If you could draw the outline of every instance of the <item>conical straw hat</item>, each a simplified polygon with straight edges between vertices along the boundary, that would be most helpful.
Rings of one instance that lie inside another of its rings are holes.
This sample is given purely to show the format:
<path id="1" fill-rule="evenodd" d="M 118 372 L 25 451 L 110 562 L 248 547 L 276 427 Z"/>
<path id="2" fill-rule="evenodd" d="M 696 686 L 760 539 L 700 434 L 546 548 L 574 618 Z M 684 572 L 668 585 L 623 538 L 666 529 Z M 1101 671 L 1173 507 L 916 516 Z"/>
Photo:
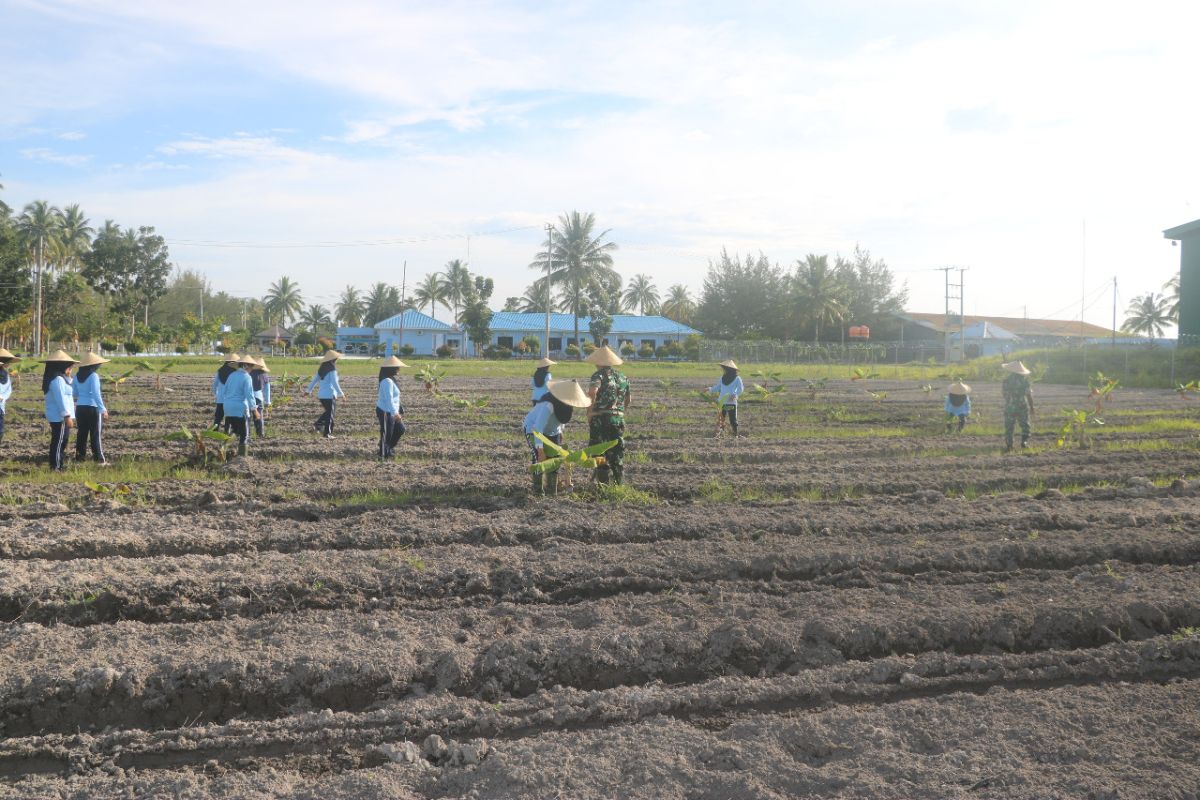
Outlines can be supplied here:
<path id="1" fill-rule="evenodd" d="M 538 368 L 546 368 L 557 364 L 558 363 L 552 360 L 545 356 L 534 365 Z"/>
<path id="2" fill-rule="evenodd" d="M 6 349 L 4 348 L 0 348 L 0 361 L 18 361 L 22 359 L 18 356 L 16 356 Z"/>
<path id="3" fill-rule="evenodd" d="M 256 367 L 265 373 L 270 373 L 271 371 L 265 362 L 265 359 L 261 357 L 255 358 L 255 363 Z"/>
<path id="4" fill-rule="evenodd" d="M 320 363 L 324 363 L 337 360 L 341 358 L 343 354 L 335 350 L 327 350 L 324 354 Z"/>
<path id="5" fill-rule="evenodd" d="M 567 405 L 578 408 L 586 408 L 592 404 L 591 399 L 576 380 L 552 381 L 548 387 L 549 393 L 555 398 Z"/>
<path id="6" fill-rule="evenodd" d="M 389 356 L 388 358 L 384 359 L 380 362 L 380 368 L 386 368 L 392 367 L 405 368 L 409 366 L 395 356 Z"/>
<path id="7" fill-rule="evenodd" d="M 224 363 L 241 363 L 242 359 L 240 355 L 235 352 L 230 352 L 224 359 Z"/>
<path id="8" fill-rule="evenodd" d="M 720 366 L 734 370 L 739 370 L 739 368 L 734 360 L 729 359 L 719 363 L 719 367 Z"/>
<path id="9" fill-rule="evenodd" d="M 586 357 L 585 361 L 599 367 L 608 367 L 622 365 L 623 361 L 611 348 L 606 345 L 595 349 L 592 354 Z"/>
<path id="10" fill-rule="evenodd" d="M 76 359 L 71 356 L 64 351 L 60 349 L 55 351 L 46 358 L 42 360 L 45 363 L 69 363 L 73 364 L 78 363 Z"/>
<path id="11" fill-rule="evenodd" d="M 1005 363 L 1001 365 L 1003 369 L 1012 373 L 1020 375 L 1028 375 L 1032 372 L 1020 361 Z"/>
<path id="12" fill-rule="evenodd" d="M 79 362 L 79 367 L 84 367 L 109 363 L 110 360 L 103 358 L 90 350 Z"/>
<path id="13" fill-rule="evenodd" d="M 970 386 L 965 384 L 961 381 L 957 381 L 948 387 L 948 393 L 956 395 L 965 395 L 969 394 L 971 390 Z"/>
<path id="14" fill-rule="evenodd" d="M 254 367 L 258 367 L 258 360 L 253 356 L 248 354 L 241 357 L 238 363 L 244 365 Z"/>

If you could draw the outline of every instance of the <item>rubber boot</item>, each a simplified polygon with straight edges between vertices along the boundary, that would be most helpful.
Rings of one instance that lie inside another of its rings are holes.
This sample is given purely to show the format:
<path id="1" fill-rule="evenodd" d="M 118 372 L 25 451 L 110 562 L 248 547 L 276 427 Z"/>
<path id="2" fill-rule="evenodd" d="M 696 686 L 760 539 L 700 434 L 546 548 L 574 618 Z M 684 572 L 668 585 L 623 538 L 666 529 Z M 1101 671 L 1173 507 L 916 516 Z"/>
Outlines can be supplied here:
<path id="1" fill-rule="evenodd" d="M 248 445 L 243 443 L 239 444 L 237 452 L 239 456 L 244 457 L 248 455 Z"/>
<path id="2" fill-rule="evenodd" d="M 535 473 L 532 477 L 533 488 L 532 493 L 536 496 L 544 496 L 544 474 L 540 473 Z"/>
<path id="3" fill-rule="evenodd" d="M 558 488 L 559 478 L 557 470 L 545 475 L 545 492 L 547 496 L 557 496 L 558 492 Z"/>
<path id="4" fill-rule="evenodd" d="M 622 485 L 623 483 L 623 465 L 619 466 L 613 465 L 611 468 L 613 484 Z"/>
<path id="5" fill-rule="evenodd" d="M 1021 449 L 1028 449 L 1028 437 L 1022 437 L 1020 443 Z"/>
<path id="6" fill-rule="evenodd" d="M 596 483 L 601 483 L 605 484 L 609 483 L 610 477 L 610 468 L 606 465 L 595 468 L 594 477 Z"/>

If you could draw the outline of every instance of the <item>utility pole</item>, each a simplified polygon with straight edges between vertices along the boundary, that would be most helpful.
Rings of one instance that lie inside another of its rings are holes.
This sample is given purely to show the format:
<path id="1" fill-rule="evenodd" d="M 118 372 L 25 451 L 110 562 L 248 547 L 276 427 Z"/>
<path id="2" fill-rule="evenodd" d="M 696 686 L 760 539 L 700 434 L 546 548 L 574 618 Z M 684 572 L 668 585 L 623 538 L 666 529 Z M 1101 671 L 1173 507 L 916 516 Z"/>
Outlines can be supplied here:
<path id="1" fill-rule="evenodd" d="M 45 241 L 43 237 L 39 237 L 37 247 L 36 271 L 35 280 L 35 291 L 34 336 L 34 350 L 36 356 L 40 356 L 42 351 L 42 281 L 44 246 Z"/>
<path id="2" fill-rule="evenodd" d="M 547 241 L 547 263 L 545 307 L 545 334 L 544 341 L 545 357 L 549 359 L 550 353 L 550 305 L 551 291 L 550 286 L 551 282 L 550 278 L 552 270 L 553 260 L 553 250 L 552 246 L 553 230 L 553 224 L 547 224 L 546 228 L 548 236 Z"/>
<path id="3" fill-rule="evenodd" d="M 1114 275 L 1113 282 L 1113 299 L 1112 322 L 1112 335 L 1111 346 L 1114 350 L 1116 346 L 1117 324 L 1117 277 Z"/>
<path id="4" fill-rule="evenodd" d="M 402 268 L 402 282 L 400 302 L 400 321 L 397 350 L 403 343 L 405 306 L 406 284 L 406 273 L 407 263 L 405 258 Z"/>
<path id="5" fill-rule="evenodd" d="M 950 334 L 951 326 L 954 316 L 954 301 L 958 300 L 958 307 L 957 314 L 958 318 L 959 350 L 960 354 L 965 353 L 964 293 L 963 291 L 965 267 L 944 267 L 939 269 L 944 272 L 945 282 L 945 312 L 944 335 L 944 359 L 947 364 L 951 363 L 952 352 Z M 951 270 L 958 270 L 958 279 L 956 284 L 951 282 Z"/>

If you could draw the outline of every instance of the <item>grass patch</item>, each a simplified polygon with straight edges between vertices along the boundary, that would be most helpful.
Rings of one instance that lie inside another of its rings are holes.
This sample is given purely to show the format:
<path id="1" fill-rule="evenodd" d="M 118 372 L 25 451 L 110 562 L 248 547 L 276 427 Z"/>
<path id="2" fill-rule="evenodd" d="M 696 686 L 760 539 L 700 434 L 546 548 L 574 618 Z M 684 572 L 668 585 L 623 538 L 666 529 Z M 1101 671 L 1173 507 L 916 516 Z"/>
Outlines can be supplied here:
<path id="1" fill-rule="evenodd" d="M 61 472 L 50 470 L 41 464 L 25 465 L 0 476 L 0 484 L 73 485 L 88 482 L 102 484 L 120 483 L 131 484 L 145 483 L 165 479 L 215 481 L 228 479 L 224 474 L 186 465 L 180 462 L 155 459 L 116 459 L 107 467 L 100 467 L 92 462 L 74 463 Z"/>
<path id="2" fill-rule="evenodd" d="M 696 490 L 696 499 L 702 502 L 723 503 L 727 502 L 784 500 L 783 496 L 779 494 L 766 492 L 760 488 L 751 486 L 734 486 L 714 478 L 706 481 L 698 486 Z"/>
<path id="3" fill-rule="evenodd" d="M 638 489 L 625 484 L 595 483 L 582 487 L 576 492 L 567 496 L 572 501 L 580 502 L 591 501 L 625 505 L 646 506 L 657 505 L 660 501 L 658 496 L 648 491 Z"/>

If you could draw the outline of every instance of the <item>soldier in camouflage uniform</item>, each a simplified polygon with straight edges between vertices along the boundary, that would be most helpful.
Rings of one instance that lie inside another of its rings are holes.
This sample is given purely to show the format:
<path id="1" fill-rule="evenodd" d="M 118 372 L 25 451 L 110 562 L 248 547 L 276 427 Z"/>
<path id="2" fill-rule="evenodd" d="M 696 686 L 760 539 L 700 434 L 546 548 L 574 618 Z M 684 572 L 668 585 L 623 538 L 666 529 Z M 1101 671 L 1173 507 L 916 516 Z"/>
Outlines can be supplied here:
<path id="1" fill-rule="evenodd" d="M 619 443 L 604 454 L 606 465 L 596 470 L 596 481 L 606 484 L 610 479 L 617 484 L 623 483 L 625 419 L 624 414 L 629 403 L 630 391 L 628 379 L 613 367 L 623 364 L 623 360 L 606 345 L 595 350 L 586 360 L 598 368 L 591 377 L 589 392 L 593 404 L 588 408 L 589 428 L 589 446 L 615 439 Z"/>
<path id="2" fill-rule="evenodd" d="M 1032 373 L 1019 361 L 1002 364 L 1003 369 L 1011 373 L 1003 380 L 1002 389 L 1004 404 L 1004 417 L 1006 452 L 1013 450 L 1014 429 L 1019 422 L 1021 429 L 1020 448 L 1027 448 L 1030 435 L 1030 419 L 1033 413 L 1032 387 L 1028 377 Z"/>

